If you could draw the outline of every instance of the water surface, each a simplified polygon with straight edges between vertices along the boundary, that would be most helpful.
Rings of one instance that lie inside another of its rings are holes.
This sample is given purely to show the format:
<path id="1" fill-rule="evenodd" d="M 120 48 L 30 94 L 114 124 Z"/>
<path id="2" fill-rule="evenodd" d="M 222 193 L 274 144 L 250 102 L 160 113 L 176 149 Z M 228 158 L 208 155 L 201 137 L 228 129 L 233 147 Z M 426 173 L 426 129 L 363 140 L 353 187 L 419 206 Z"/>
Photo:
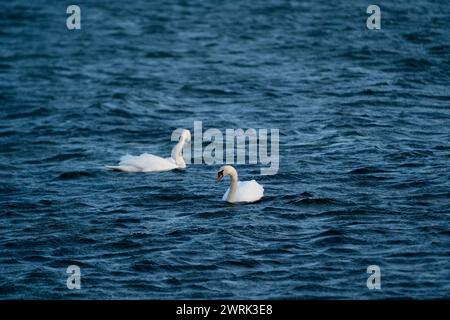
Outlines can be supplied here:
<path id="1" fill-rule="evenodd" d="M 12 1 L 2 4 L 0 19 L 0 299 L 63 299 L 276 298 L 311 299 L 450 298 L 450 106 L 450 4 L 446 1 L 376 1 L 382 11 L 382 30 L 374 31 L 366 29 L 367 1 L 333 1 L 320 4 L 316 1 L 80 1 L 82 30 L 69 31 L 66 27 L 66 3 L 58 1 Z M 108 171 L 103 166 L 116 164 L 122 154 L 152 153 L 168 157 L 172 144 L 169 137 L 176 127 L 192 129 L 194 121 L 202 121 L 207 128 L 280 128 L 280 169 L 277 175 L 260 176 L 260 165 L 237 166 L 242 180 L 255 179 L 265 187 L 265 199 L 250 205 L 230 205 L 220 200 L 228 183 L 215 184 L 214 177 L 219 166 L 191 165 L 183 172 L 152 174 L 127 174 Z M 73 263 L 81 268 L 83 289 L 71 291 L 66 288 L 66 268 Z M 379 265 L 382 273 L 382 290 L 370 291 L 366 286 L 368 265 Z"/>

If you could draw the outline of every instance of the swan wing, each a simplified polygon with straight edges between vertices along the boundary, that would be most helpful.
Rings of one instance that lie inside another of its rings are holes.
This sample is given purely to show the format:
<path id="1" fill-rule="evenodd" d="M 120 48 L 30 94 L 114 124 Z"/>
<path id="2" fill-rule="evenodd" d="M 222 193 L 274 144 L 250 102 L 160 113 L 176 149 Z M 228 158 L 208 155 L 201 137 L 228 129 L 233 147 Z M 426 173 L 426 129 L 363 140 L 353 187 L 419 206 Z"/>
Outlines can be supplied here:
<path id="1" fill-rule="evenodd" d="M 258 183 L 254 180 L 249 181 L 239 182 L 238 183 L 238 187 L 236 201 L 241 202 L 252 202 L 260 200 L 263 196 L 264 192 L 264 190 L 263 186 Z"/>

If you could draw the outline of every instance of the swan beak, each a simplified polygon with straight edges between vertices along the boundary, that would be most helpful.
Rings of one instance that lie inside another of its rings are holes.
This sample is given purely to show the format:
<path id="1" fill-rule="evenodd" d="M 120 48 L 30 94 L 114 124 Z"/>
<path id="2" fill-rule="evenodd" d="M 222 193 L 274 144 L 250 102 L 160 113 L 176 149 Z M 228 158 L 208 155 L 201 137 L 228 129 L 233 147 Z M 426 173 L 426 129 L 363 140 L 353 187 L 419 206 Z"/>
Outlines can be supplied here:
<path id="1" fill-rule="evenodd" d="M 221 171 L 219 172 L 218 173 L 216 178 L 216 182 L 220 182 L 222 180 L 223 176 L 223 172 Z"/>

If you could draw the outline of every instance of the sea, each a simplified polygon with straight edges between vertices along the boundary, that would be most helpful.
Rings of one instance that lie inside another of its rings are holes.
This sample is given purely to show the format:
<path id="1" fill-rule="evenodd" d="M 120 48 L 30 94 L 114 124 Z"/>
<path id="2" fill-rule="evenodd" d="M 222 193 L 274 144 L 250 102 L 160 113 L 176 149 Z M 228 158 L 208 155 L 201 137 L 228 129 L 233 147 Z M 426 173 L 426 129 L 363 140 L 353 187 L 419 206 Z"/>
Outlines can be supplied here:
<path id="1" fill-rule="evenodd" d="M 67 1 L 11 0 L 0 4 L 0 299 L 435 299 L 450 298 L 450 6 L 449 0 L 347 1 L 254 1 L 176 0 L 154 1 L 73 1 L 79 10 L 80 29 L 73 28 L 73 14 Z M 170 137 L 176 128 L 194 129 L 195 121 L 202 121 L 203 130 L 251 129 L 279 129 L 279 168 L 276 174 L 261 175 L 262 163 L 232 163 L 242 181 L 254 180 L 264 186 L 264 196 L 259 202 L 231 204 L 221 200 L 230 181 L 214 182 L 220 163 L 190 163 L 186 169 L 155 173 L 127 173 L 111 171 L 104 166 L 117 165 L 122 155 L 147 153 L 168 157 L 175 143 Z M 380 29 L 367 27 L 373 13 L 367 11 L 370 4 L 378 5 Z"/>

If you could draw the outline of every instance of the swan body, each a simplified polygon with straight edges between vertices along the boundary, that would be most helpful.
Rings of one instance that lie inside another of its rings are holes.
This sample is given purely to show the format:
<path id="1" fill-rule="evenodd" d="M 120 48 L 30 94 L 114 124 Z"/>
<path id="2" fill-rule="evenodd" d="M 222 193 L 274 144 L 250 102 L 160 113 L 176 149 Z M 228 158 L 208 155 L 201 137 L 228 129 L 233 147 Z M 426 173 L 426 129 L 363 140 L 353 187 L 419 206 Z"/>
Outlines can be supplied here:
<path id="1" fill-rule="evenodd" d="M 156 172 L 167 171 L 175 169 L 184 169 L 186 166 L 183 156 L 182 150 L 185 143 L 191 141 L 190 130 L 183 130 L 179 141 L 172 150 L 171 157 L 167 158 L 163 158 L 152 154 L 144 153 L 138 156 L 126 155 L 121 157 L 120 161 L 118 166 L 108 166 L 106 167 L 117 171 L 130 172 Z"/>
<path id="2" fill-rule="evenodd" d="M 222 200 L 232 203 L 243 202 L 254 202 L 260 200 L 263 196 L 264 190 L 263 186 L 258 183 L 254 180 L 242 182 L 238 180 L 238 175 L 236 169 L 231 166 L 227 165 L 220 168 L 218 172 L 216 180 L 219 181 L 225 176 L 229 175 L 231 179 L 231 185 L 225 193 Z"/>
<path id="3" fill-rule="evenodd" d="M 178 168 L 176 161 L 172 158 L 161 158 L 161 157 L 146 153 L 137 156 L 127 155 L 121 157 L 120 161 L 119 166 L 109 166 L 107 167 L 118 171 L 129 172 L 152 172 L 165 171 L 172 170 Z"/>

